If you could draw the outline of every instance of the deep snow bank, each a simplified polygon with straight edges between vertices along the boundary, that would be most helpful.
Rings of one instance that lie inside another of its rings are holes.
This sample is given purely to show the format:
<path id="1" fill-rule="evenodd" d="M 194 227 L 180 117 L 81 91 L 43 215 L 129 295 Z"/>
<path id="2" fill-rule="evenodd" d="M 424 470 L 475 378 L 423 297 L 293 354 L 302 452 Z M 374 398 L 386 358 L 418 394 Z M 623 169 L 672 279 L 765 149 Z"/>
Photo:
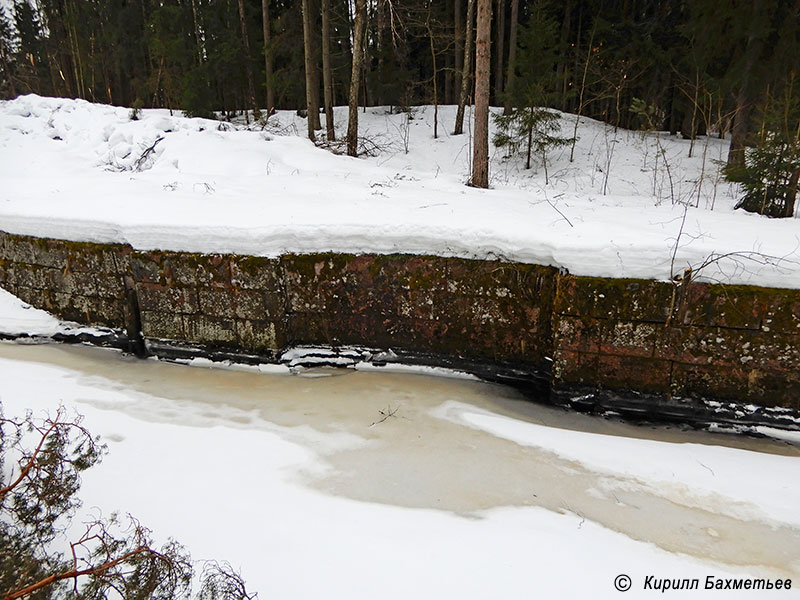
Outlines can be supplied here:
<path id="1" fill-rule="evenodd" d="M 670 172 L 656 158 L 655 138 L 583 119 L 573 164 L 567 150 L 550 156 L 547 184 L 542 166 L 526 172 L 517 158 L 508 159 L 495 149 L 491 160 L 492 190 L 466 188 L 470 153 L 468 136 L 449 136 L 454 107 L 440 107 L 440 139 L 432 139 L 433 110 L 421 107 L 413 115 L 387 115 L 385 108 L 373 108 L 361 115 L 361 132 L 380 148 L 379 155 L 360 160 L 330 154 L 300 137 L 306 122 L 290 112 L 279 113 L 265 131 L 253 131 L 214 121 L 181 118 L 164 110 L 146 110 L 138 121 L 130 121 L 130 109 L 91 104 L 84 101 L 26 96 L 0 103 L 0 231 L 81 241 L 126 242 L 137 248 L 274 256 L 290 252 L 409 253 L 481 258 L 498 257 L 512 261 L 558 266 L 580 275 L 665 279 L 689 265 L 696 267 L 714 256 L 736 253 L 706 267 L 700 275 L 721 282 L 800 288 L 800 223 L 797 219 L 773 220 L 732 210 L 732 189 L 722 181 L 713 159 L 725 157 L 726 141 L 699 139 L 690 160 L 688 141 L 664 138 Z M 337 126 L 346 126 L 345 112 L 336 110 Z M 565 114 L 565 128 L 570 130 L 573 116 Z M 685 216 L 682 203 L 692 204 Z"/>

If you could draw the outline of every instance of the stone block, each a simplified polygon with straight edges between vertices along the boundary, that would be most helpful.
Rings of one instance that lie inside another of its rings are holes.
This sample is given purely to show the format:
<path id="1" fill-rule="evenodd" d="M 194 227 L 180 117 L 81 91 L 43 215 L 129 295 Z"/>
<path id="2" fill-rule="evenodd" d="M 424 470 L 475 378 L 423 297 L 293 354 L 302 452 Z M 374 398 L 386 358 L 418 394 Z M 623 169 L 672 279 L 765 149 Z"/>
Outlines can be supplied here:
<path id="1" fill-rule="evenodd" d="M 393 288 L 411 290 L 426 290 L 437 289 L 443 291 L 447 289 L 447 281 L 451 260 L 430 256 L 404 255 L 375 256 L 370 272 L 371 278 L 376 285 L 387 285 Z"/>
<path id="2" fill-rule="evenodd" d="M 460 259 L 448 259 L 448 291 L 458 294 L 499 298 L 517 297 L 541 306 L 549 307 L 552 301 L 555 285 L 556 270 L 550 267 L 494 261 L 484 261 Z"/>
<path id="3" fill-rule="evenodd" d="M 791 365 L 800 365 L 800 335 L 782 334 L 743 329 L 732 329 L 717 327 L 670 327 L 661 331 L 656 345 L 655 356 L 693 365 L 717 365 L 761 367 L 775 372 L 792 370 Z"/>
<path id="4" fill-rule="evenodd" d="M 65 268 L 72 272 L 78 272 L 101 273 L 113 275 L 120 274 L 120 270 L 117 264 L 116 256 L 119 252 L 120 246 L 85 243 L 77 243 L 69 242 L 68 245 L 69 254 L 66 263 Z"/>
<path id="5" fill-rule="evenodd" d="M 93 277 L 93 282 L 96 294 L 101 297 L 114 298 L 123 298 L 125 294 L 125 288 L 121 276 L 117 275 L 112 275 L 98 274 Z"/>
<path id="6" fill-rule="evenodd" d="M 230 256 L 218 254 L 204 254 L 165 252 L 162 255 L 162 271 L 167 283 L 173 285 L 205 287 L 231 287 Z"/>
<path id="7" fill-rule="evenodd" d="M 680 322 L 685 325 L 750 329 L 759 329 L 764 318 L 766 304 L 762 288 L 748 288 L 741 286 L 729 286 L 694 283 L 684 289 L 679 296 L 679 307 Z"/>
<path id="8" fill-rule="evenodd" d="M 233 345 L 237 342 L 236 329 L 233 319 L 218 318 L 199 314 L 197 315 L 184 315 L 183 318 L 185 335 L 187 340 L 212 345 L 218 345 L 229 346 Z"/>
<path id="9" fill-rule="evenodd" d="M 665 323 L 671 306 L 673 286 L 668 283 L 634 279 L 608 279 L 591 277 L 559 276 L 554 307 L 555 313 L 573 316 L 586 316 L 611 320 Z"/>
<path id="10" fill-rule="evenodd" d="M 29 238 L 30 242 L 29 252 L 31 264 L 58 269 L 63 269 L 66 267 L 70 252 L 67 247 L 67 243 L 57 240 L 42 238 Z"/>
<path id="11" fill-rule="evenodd" d="M 671 361 L 655 358 L 624 355 L 610 355 L 598 354 L 597 385 L 616 390 L 628 390 L 649 393 L 658 393 L 669 394 L 671 387 Z"/>
<path id="12" fill-rule="evenodd" d="M 605 322 L 595 319 L 574 317 L 563 315 L 555 315 L 553 346 L 556 353 L 563 351 L 569 352 L 594 353 L 598 352 L 601 336 L 601 327 Z"/>
<path id="13" fill-rule="evenodd" d="M 148 283 L 165 285 L 166 281 L 162 274 L 161 257 L 158 253 L 154 253 L 132 252 L 128 258 L 128 265 L 136 283 Z"/>
<path id="14" fill-rule="evenodd" d="M 698 398 L 713 398 L 721 400 L 738 401 L 750 401 L 748 390 L 749 384 L 748 370 L 745 366 L 732 367 L 728 365 L 715 365 L 711 364 L 703 365 L 679 363 L 675 362 L 671 377 L 671 391 L 673 395 L 681 397 Z"/>
<path id="15" fill-rule="evenodd" d="M 63 319 L 89 325 L 100 325 L 115 328 L 123 328 L 125 324 L 124 307 L 121 302 L 110 299 L 57 292 L 53 293 L 43 291 L 41 300 L 44 309 Z"/>
<path id="16" fill-rule="evenodd" d="M 261 320 L 269 320 L 280 319 L 283 313 L 283 305 L 285 301 L 283 295 L 278 292 L 266 292 L 259 290 L 238 289 L 235 293 L 235 316 L 242 319 Z"/>
<path id="17" fill-rule="evenodd" d="M 141 316 L 142 328 L 144 336 L 148 338 L 177 340 L 180 341 L 186 341 L 187 339 L 184 328 L 183 318 L 181 314 L 170 312 L 161 312 L 150 310 L 141 310 Z"/>
<path id="18" fill-rule="evenodd" d="M 224 317 L 231 318 L 236 315 L 236 295 L 233 289 L 216 288 L 212 287 L 210 288 L 202 287 L 198 289 L 199 307 L 199 311 L 205 315 L 215 317 Z"/>
<path id="19" fill-rule="evenodd" d="M 48 269 L 51 283 L 52 289 L 68 294 L 87 296 L 100 296 L 98 285 L 98 280 L 107 278 L 109 276 L 94 273 L 82 272 L 61 271 L 54 269 Z M 121 283 L 117 281 L 116 288 L 121 287 Z M 103 296 L 108 296 L 111 294 L 103 294 Z"/>
<path id="20" fill-rule="evenodd" d="M 62 281 L 62 272 L 56 269 L 44 267 L 38 265 L 17 263 L 14 268 L 14 283 L 21 286 L 37 289 L 51 289 L 55 291 L 65 291 L 72 286 Z"/>
<path id="21" fill-rule="evenodd" d="M 261 257 L 232 256 L 230 260 L 231 280 L 233 286 L 241 289 L 252 290 L 276 291 L 283 288 L 282 280 L 283 274 L 280 259 L 273 259 Z"/>
<path id="22" fill-rule="evenodd" d="M 191 288 L 171 287 L 163 285 L 142 283 L 136 286 L 139 305 L 142 311 L 172 312 L 186 314 L 193 314 L 199 312 L 198 296 L 197 291 Z"/>
<path id="23" fill-rule="evenodd" d="M 649 323 L 633 322 L 605 321 L 600 328 L 600 342 L 599 353 L 605 354 L 646 357 L 654 356 L 655 343 L 663 326 Z"/>
<path id="24" fill-rule="evenodd" d="M 793 334 L 800 334 L 800 290 L 769 290 L 771 293 L 765 299 L 764 316 L 762 322 L 762 330 L 769 333 L 782 332 Z"/>
<path id="25" fill-rule="evenodd" d="M 239 342 L 244 349 L 251 352 L 268 351 L 273 351 L 278 350 L 286 344 L 285 335 L 282 331 L 279 333 L 274 322 L 263 320 L 240 319 L 235 322 L 236 331 Z"/>
<path id="26" fill-rule="evenodd" d="M 4 253 L 3 257 L 7 260 L 27 264 L 32 264 L 34 259 L 34 254 L 32 246 L 33 240 L 37 239 L 32 237 L 9 234 L 4 234 Z"/>
<path id="27" fill-rule="evenodd" d="M 554 388 L 560 384 L 581 385 L 593 386 L 597 385 L 598 363 L 598 354 L 559 349 L 554 354 L 552 371 Z"/>

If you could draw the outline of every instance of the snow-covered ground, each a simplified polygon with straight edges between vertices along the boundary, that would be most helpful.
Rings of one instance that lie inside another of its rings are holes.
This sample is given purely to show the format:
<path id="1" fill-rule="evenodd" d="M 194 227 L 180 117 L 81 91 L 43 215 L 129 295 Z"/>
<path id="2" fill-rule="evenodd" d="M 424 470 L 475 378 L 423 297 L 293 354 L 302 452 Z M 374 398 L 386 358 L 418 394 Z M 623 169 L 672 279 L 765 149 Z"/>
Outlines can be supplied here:
<path id="1" fill-rule="evenodd" d="M 0 287 L 0 335 L 13 337 L 20 336 L 50 338 L 57 334 L 64 334 L 77 335 L 81 334 L 94 335 L 101 335 L 106 334 L 110 331 L 104 328 L 88 327 L 75 323 L 62 321 L 42 310 L 36 309 Z"/>
<path id="2" fill-rule="evenodd" d="M 140 120 L 130 121 L 130 110 L 73 100 L 26 96 L 0 103 L 0 230 L 76 240 L 129 242 L 136 248 L 238 253 L 272 256 L 287 252 L 407 252 L 469 257 L 492 257 L 564 267 L 574 274 L 662 279 L 721 254 L 738 253 L 707 267 L 701 274 L 710 280 L 800 288 L 800 219 L 770 219 L 733 210 L 735 190 L 722 180 L 718 161 L 727 155 L 727 142 L 712 138 L 697 139 L 690 159 L 688 141 L 659 134 L 668 165 L 658 151 L 656 135 L 625 131 L 583 118 L 573 163 L 569 161 L 569 147 L 550 154 L 547 183 L 540 163 L 525 171 L 520 157 L 507 159 L 502 150 L 492 149 L 490 191 L 466 187 L 471 156 L 470 135 L 451 136 L 455 107 L 439 107 L 440 138 L 432 139 L 433 108 L 415 108 L 412 114 L 388 114 L 385 107 L 367 109 L 360 117 L 360 130 L 375 153 L 364 160 L 335 155 L 303 138 L 305 120 L 290 112 L 279 112 L 263 132 L 200 119 L 186 119 L 163 110 L 144 110 Z M 345 108 L 335 110 L 340 136 L 346 126 Z M 564 115 L 564 133 L 571 135 L 574 116 Z M 159 138 L 150 155 L 140 160 Z"/>

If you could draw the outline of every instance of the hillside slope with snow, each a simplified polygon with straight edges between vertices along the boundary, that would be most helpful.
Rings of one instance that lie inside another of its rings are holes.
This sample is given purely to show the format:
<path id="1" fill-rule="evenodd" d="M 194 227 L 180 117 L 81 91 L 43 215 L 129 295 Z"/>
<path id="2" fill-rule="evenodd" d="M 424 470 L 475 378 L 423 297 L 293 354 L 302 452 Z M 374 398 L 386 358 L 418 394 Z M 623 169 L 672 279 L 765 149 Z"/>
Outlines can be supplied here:
<path id="1" fill-rule="evenodd" d="M 360 117 L 360 131 L 373 155 L 358 159 L 337 155 L 304 139 L 305 120 L 288 111 L 274 116 L 265 130 L 172 115 L 167 110 L 145 110 L 139 120 L 130 120 L 130 110 L 75 100 L 26 96 L 0 103 L 0 231 L 77 240 L 129 243 L 136 248 L 274 256 L 289 252 L 410 253 L 509 260 L 557 266 L 579 275 L 668 279 L 670 275 L 730 252 L 735 255 L 713 262 L 699 274 L 707 280 L 800 289 L 800 219 L 774 220 L 733 210 L 735 189 L 721 179 L 719 161 L 727 155 L 727 141 L 700 137 L 688 158 L 690 142 L 661 134 L 624 131 L 589 119 L 581 119 L 574 162 L 569 162 L 569 147 L 549 155 L 546 175 L 540 163 L 525 171 L 522 157 L 507 158 L 503 150 L 492 148 L 489 191 L 467 188 L 471 151 L 469 135 L 451 136 L 455 107 L 439 107 L 439 139 L 433 139 L 433 108 L 419 107 L 409 114 L 389 114 L 385 107 L 368 108 Z M 336 129 L 342 136 L 347 125 L 345 107 L 336 110 Z M 563 115 L 563 133 L 571 135 L 575 116 Z"/>

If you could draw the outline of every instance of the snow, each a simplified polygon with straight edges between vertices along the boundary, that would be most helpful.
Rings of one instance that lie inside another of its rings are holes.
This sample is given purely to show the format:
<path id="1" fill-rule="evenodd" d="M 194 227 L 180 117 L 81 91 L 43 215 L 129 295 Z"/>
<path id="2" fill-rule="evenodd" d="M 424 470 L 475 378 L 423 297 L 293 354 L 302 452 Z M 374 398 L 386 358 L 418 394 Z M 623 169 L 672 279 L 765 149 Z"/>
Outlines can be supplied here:
<path id="1" fill-rule="evenodd" d="M 130 512 L 152 529 L 159 541 L 173 535 L 190 549 L 195 559 L 226 559 L 243 572 L 250 590 L 274 597 L 395 598 L 528 598 L 532 597 L 617 598 L 613 578 L 623 572 L 633 577 L 634 587 L 626 597 L 642 598 L 653 592 L 641 590 L 645 577 L 699 578 L 701 590 L 706 577 L 796 576 L 798 565 L 785 564 L 780 571 L 756 565 L 726 565 L 665 550 L 611 530 L 570 511 L 555 512 L 538 507 L 502 506 L 467 515 L 429 508 L 413 508 L 357 501 L 308 486 L 308 474 L 321 478 L 331 472 L 330 455 L 347 450 L 368 452 L 376 440 L 339 431 L 336 423 L 326 431 L 310 427 L 287 427 L 265 420 L 262 409 L 242 410 L 234 399 L 221 396 L 216 404 L 144 393 L 133 387 L 90 372 L 91 355 L 71 367 L 57 366 L 45 357 L 17 360 L 2 356 L 0 360 L 4 412 L 10 416 L 31 408 L 38 415 L 61 404 L 85 414 L 84 425 L 110 443 L 110 452 L 101 465 L 85 473 L 81 492 L 87 512 L 107 514 L 115 510 Z M 564 431 L 542 438 L 542 430 L 514 432 L 514 424 L 463 406 L 443 405 L 441 410 L 482 422 L 481 427 L 536 443 L 604 470 L 625 470 L 631 461 L 622 453 L 603 452 L 604 436 L 587 436 L 569 451 L 557 441 Z M 644 485 L 661 486 L 660 469 L 681 470 L 687 460 L 678 447 L 648 454 L 636 471 Z M 719 448 L 699 446 L 690 448 L 697 461 L 719 468 Z M 749 497 L 744 485 L 729 481 L 727 503 Z M 753 593 L 704 591 L 704 597 L 747 598 Z M 729 449 L 730 459 L 749 464 L 749 452 Z M 763 473 L 760 480 L 775 489 L 775 469 Z M 637 452 L 648 445 L 626 439 L 627 451 Z M 754 460 L 761 465 L 783 457 L 766 456 Z M 721 468 L 715 477 L 731 479 L 732 473 Z M 797 491 L 786 489 L 787 498 L 797 502 Z M 127 369 L 122 359 L 113 372 Z M 795 589 L 781 597 L 798 597 Z M 375 474 L 364 472 L 359 477 L 368 479 Z M 796 465 L 784 473 L 796 474 Z"/>
<path id="2" fill-rule="evenodd" d="M 551 154 L 548 184 L 541 166 L 526 172 L 519 158 L 505 159 L 501 150 L 492 150 L 491 190 L 467 188 L 471 152 L 469 136 L 450 136 L 455 107 L 440 106 L 440 139 L 432 139 L 432 108 L 419 107 L 410 121 L 405 114 L 387 114 L 386 107 L 370 108 L 360 115 L 360 131 L 379 148 L 376 155 L 362 160 L 333 154 L 304 139 L 305 120 L 286 110 L 278 113 L 264 132 L 201 119 L 187 119 L 162 110 L 144 110 L 140 120 L 130 121 L 130 110 L 77 100 L 44 98 L 31 95 L 0 103 L 0 231 L 76 240 L 129 243 L 136 248 L 276 256 L 288 252 L 408 253 L 512 260 L 557 266 L 579 275 L 665 279 L 689 265 L 697 266 L 720 254 L 737 253 L 706 267 L 699 275 L 718 282 L 800 288 L 800 225 L 797 218 L 775 220 L 732 210 L 736 190 L 722 181 L 716 160 L 726 157 L 727 141 L 701 137 L 688 159 L 689 142 L 660 134 L 623 131 L 582 118 L 574 163 L 569 163 L 569 148 Z M 661 158 L 656 166 L 656 134 L 666 150 L 673 181 L 672 190 Z M 341 134 L 346 124 L 345 108 L 339 107 L 334 120 Z M 137 168 L 137 160 L 160 138 L 149 157 Z M 574 115 L 564 115 L 563 127 L 571 132 Z M 408 153 L 402 141 L 408 131 Z"/>
<path id="3" fill-rule="evenodd" d="M 32 335 L 51 336 L 59 330 L 59 320 L 45 311 L 37 309 L 25 303 L 4 289 L 0 288 L 0 314 L 2 318 L 0 322 L 0 333 L 8 335 L 18 335 L 22 333 L 28 333 Z"/>
<path id="4" fill-rule="evenodd" d="M 100 335 L 106 333 L 102 328 L 86 327 L 76 323 L 63 322 L 46 312 L 31 306 L 0 287 L 0 335 L 36 337 L 51 337 L 58 333 Z"/>

